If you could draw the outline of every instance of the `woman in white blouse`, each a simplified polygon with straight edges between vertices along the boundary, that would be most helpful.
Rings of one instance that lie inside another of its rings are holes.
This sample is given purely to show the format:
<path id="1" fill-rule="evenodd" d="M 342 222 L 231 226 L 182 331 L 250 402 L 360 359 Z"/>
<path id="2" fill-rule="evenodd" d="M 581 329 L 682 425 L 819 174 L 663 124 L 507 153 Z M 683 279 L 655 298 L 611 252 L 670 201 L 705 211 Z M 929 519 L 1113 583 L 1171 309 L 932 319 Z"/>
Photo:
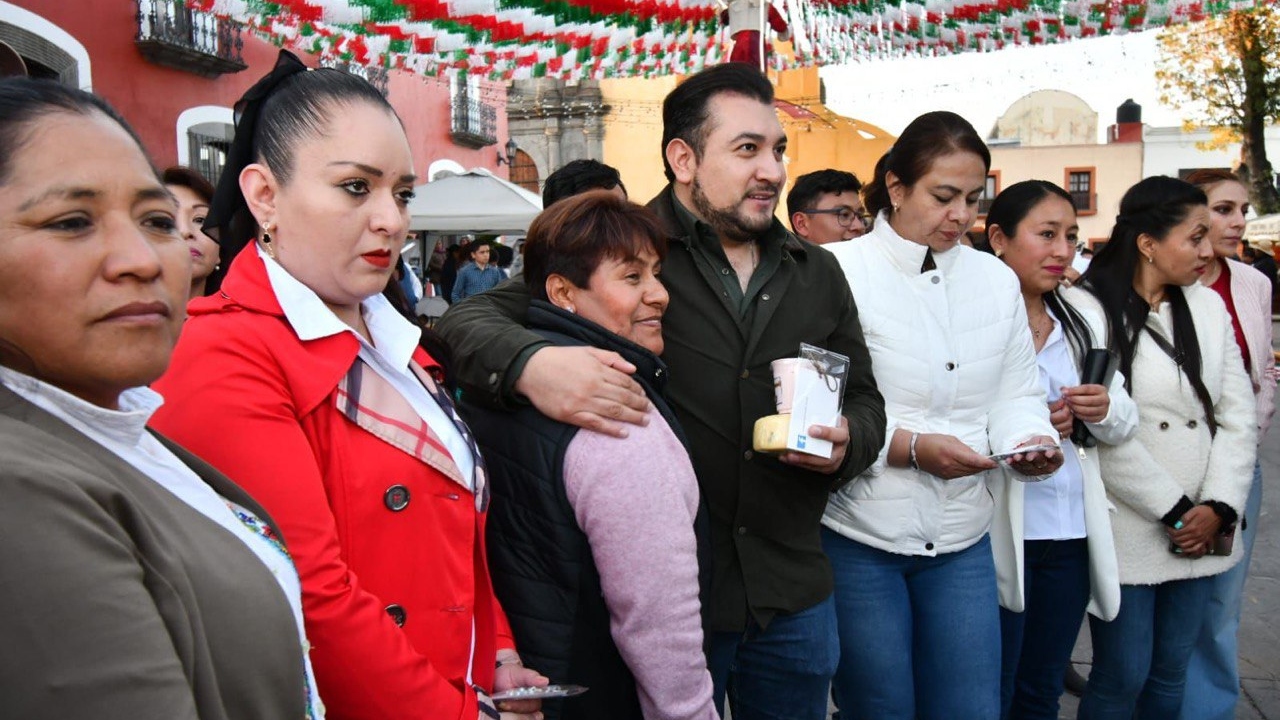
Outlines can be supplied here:
<path id="1" fill-rule="evenodd" d="M 998 505 L 991 532 L 1001 596 L 1002 672 L 1002 717 L 1021 720 L 1056 720 L 1065 671 L 1090 599 L 1094 613 L 1106 621 L 1115 617 L 1119 607 L 1119 586 L 1107 499 L 1093 442 L 1118 443 L 1128 439 L 1137 427 L 1139 412 L 1124 389 L 1124 377 L 1116 371 L 1105 384 L 1081 382 L 1082 365 L 1089 350 L 1106 346 L 1106 328 L 1100 315 L 1074 307 L 1057 289 L 1075 254 L 1078 228 L 1072 197 L 1056 184 L 1033 179 L 1009 186 L 996 197 L 988 212 L 986 233 L 992 250 L 1017 274 L 1036 352 L 1040 380 L 1063 448 L 1064 462 L 1059 471 L 1040 483 L 1025 483 L 1012 472 L 993 476 L 991 486 Z M 1073 435 L 1079 421 L 1088 433 Z"/>
<path id="2" fill-rule="evenodd" d="M 302 634 L 299 579 L 271 520 L 256 502 L 224 476 L 186 451 L 145 428 L 161 397 L 146 387 L 164 371 L 183 320 L 191 272 L 190 255 L 176 229 L 177 202 L 156 176 L 135 135 L 111 108 L 91 94 L 43 81 L 0 79 L 0 563 L 6 579 L 0 594 L 0 694 L 6 716 L 29 718 L 170 718 L 292 720 L 323 717 Z"/>
<path id="3" fill-rule="evenodd" d="M 842 654 L 833 689 L 842 713 L 881 720 L 988 720 L 999 715 L 1000 642 L 995 570 L 987 531 L 995 507 L 985 477 L 998 463 L 987 455 L 1011 452 L 1014 471 L 1038 476 L 1052 474 L 1062 462 L 1037 374 L 1035 355 L 1016 276 L 997 259 L 959 244 L 976 217 L 990 161 L 989 152 L 973 128 L 954 113 L 933 112 L 915 119 L 877 166 L 875 177 L 865 190 L 867 208 L 878 215 L 873 231 L 857 241 L 831 246 L 849 280 L 888 416 L 887 443 L 874 466 L 832 496 L 823 519 L 824 548 L 832 564 Z M 1016 453 L 1017 448 L 1035 445 L 1051 449 Z"/>

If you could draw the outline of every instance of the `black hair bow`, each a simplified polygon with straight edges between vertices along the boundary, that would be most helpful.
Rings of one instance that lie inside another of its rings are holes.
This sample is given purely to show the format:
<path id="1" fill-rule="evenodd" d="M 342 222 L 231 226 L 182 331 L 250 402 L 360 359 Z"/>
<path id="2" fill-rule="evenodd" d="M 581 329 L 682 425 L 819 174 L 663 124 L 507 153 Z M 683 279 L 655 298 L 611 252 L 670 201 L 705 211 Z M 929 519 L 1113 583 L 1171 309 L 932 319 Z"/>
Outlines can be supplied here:
<path id="1" fill-rule="evenodd" d="M 217 184 L 210 208 L 202 227 L 206 234 L 221 242 L 221 265 L 226 268 L 240 248 L 228 246 L 238 244 L 237 239 L 227 242 L 231 224 L 241 210 L 248 214 L 248 207 L 239 187 L 239 177 L 242 170 L 254 161 L 253 140 L 262 106 L 278 86 L 288 78 L 309 69 L 298 57 L 286 50 L 281 50 L 274 68 L 250 88 L 234 105 L 235 133 L 227 155 L 227 161 Z"/>

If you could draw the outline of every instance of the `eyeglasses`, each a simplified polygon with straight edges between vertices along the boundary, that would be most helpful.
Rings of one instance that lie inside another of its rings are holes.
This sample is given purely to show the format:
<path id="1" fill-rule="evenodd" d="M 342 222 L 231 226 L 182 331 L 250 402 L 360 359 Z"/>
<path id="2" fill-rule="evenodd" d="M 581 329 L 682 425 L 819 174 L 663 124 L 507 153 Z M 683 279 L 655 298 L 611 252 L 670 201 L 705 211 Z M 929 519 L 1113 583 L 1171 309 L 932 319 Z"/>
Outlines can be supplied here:
<path id="1" fill-rule="evenodd" d="M 837 208 L 806 210 L 801 212 L 807 215 L 822 214 L 827 214 L 834 215 L 837 222 L 841 227 L 848 228 L 852 227 L 855 219 L 861 222 L 863 226 L 868 226 L 872 219 L 869 213 L 862 211 L 855 211 L 847 207 L 841 207 Z"/>

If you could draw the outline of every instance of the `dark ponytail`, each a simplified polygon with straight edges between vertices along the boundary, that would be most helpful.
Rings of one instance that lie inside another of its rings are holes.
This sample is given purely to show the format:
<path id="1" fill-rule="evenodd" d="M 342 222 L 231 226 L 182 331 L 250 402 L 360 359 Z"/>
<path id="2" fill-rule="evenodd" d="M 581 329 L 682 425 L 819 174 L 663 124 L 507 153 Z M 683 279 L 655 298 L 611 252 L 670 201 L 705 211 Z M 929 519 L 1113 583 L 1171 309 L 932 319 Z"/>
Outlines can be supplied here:
<path id="1" fill-rule="evenodd" d="M 1207 204 L 1206 194 L 1194 185 L 1165 176 L 1155 176 L 1141 181 L 1130 188 L 1121 199 L 1120 211 L 1107 244 L 1096 254 L 1081 279 L 1082 285 L 1098 298 L 1106 315 L 1112 341 L 1120 356 L 1120 369 L 1125 375 L 1127 389 L 1132 389 L 1134 357 L 1140 334 L 1152 309 L 1133 287 L 1139 261 L 1143 260 L 1137 244 L 1140 236 L 1145 234 L 1163 242 L 1170 231 L 1185 220 L 1193 208 Z M 1213 418 L 1213 403 L 1201 379 L 1202 362 L 1196 329 L 1182 287 L 1170 285 L 1164 290 L 1171 309 L 1173 332 L 1172 347 L 1175 360 L 1187 377 L 1208 418 Z"/>
<path id="2" fill-rule="evenodd" d="M 988 210 L 986 221 L 987 241 L 989 246 L 991 229 L 998 226 L 1006 236 L 1012 239 L 1016 237 L 1018 227 L 1028 214 L 1046 198 L 1057 197 L 1066 201 L 1075 209 L 1074 202 L 1070 194 L 1055 184 L 1041 180 L 1028 180 L 1011 185 L 998 194 Z M 1077 357 L 1083 360 L 1086 352 L 1093 347 L 1093 338 L 1087 323 L 1077 310 L 1061 298 L 1056 287 L 1042 295 L 1045 304 L 1063 326 L 1064 332 Z"/>

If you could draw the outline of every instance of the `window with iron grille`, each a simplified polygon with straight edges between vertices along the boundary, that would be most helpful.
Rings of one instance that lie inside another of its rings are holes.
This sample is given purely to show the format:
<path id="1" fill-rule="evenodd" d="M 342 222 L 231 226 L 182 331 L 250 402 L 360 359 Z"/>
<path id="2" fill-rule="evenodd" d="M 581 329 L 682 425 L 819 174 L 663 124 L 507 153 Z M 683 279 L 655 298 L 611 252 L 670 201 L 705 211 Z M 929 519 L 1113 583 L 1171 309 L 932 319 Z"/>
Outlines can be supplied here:
<path id="1" fill-rule="evenodd" d="M 234 131 L 232 126 L 213 123 L 205 123 L 188 130 L 189 154 L 189 165 L 212 183 L 216 184 L 226 164 L 230 141 Z"/>

